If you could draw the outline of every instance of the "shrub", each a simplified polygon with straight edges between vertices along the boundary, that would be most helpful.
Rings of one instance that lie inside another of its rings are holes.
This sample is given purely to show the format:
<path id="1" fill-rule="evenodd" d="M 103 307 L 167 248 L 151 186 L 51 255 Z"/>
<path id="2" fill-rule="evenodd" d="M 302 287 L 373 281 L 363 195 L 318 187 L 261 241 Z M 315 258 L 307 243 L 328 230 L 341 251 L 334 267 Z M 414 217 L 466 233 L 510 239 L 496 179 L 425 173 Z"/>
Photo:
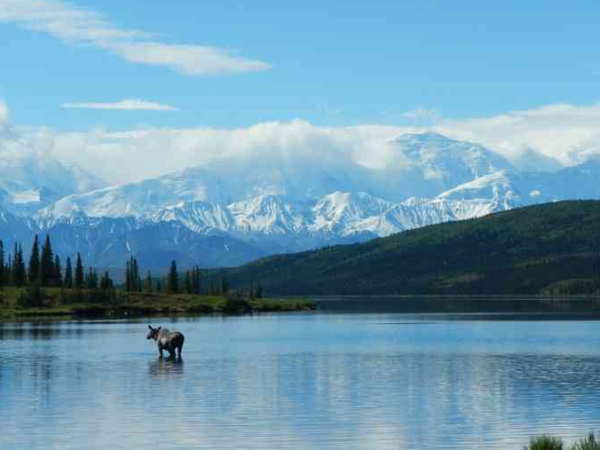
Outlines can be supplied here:
<path id="1" fill-rule="evenodd" d="M 564 445 L 561 439 L 553 437 L 547 436 L 542 436 L 531 439 L 529 446 L 524 447 L 525 450 L 564 450 Z"/>
<path id="2" fill-rule="evenodd" d="M 594 433 L 590 433 L 586 438 L 582 439 L 574 444 L 571 448 L 571 450 L 600 450 L 600 440 L 596 440 Z"/>

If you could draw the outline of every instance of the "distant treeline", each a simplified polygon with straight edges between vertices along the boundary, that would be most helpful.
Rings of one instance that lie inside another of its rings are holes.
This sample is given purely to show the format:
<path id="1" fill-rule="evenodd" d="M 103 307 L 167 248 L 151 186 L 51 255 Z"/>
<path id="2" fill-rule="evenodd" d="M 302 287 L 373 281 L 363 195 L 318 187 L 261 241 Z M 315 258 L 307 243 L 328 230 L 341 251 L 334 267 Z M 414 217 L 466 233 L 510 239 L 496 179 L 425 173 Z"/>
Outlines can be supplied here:
<path id="1" fill-rule="evenodd" d="M 12 255 L 6 252 L 3 242 L 0 238 L 0 286 L 10 286 L 19 287 L 35 285 L 42 287 L 62 287 L 72 289 L 108 289 L 115 286 L 107 270 L 100 277 L 97 270 L 91 267 L 85 270 L 81 256 L 78 252 L 74 269 L 70 256 L 67 257 L 64 272 L 60 257 L 53 252 L 50 236 L 47 236 L 40 250 L 38 236 L 35 236 L 27 265 L 23 255 L 23 249 L 21 243 L 15 243 Z"/>
<path id="2" fill-rule="evenodd" d="M 358 244 L 335 246 L 301 253 L 271 256 L 240 267 L 227 270 L 225 274 L 233 287 L 248 286 L 254 280 L 262 280 L 269 295 L 485 295 L 493 294 L 560 295 L 600 294 L 600 201 L 569 201 L 527 207 L 489 215 L 482 218 L 429 226 Z"/>
<path id="3" fill-rule="evenodd" d="M 9 286 L 18 288 L 27 287 L 27 294 L 22 302 L 24 306 L 34 306 L 41 303 L 43 295 L 42 288 L 63 288 L 67 290 L 80 291 L 72 301 L 113 301 L 118 298 L 120 293 L 135 292 L 200 295 L 262 298 L 262 284 L 252 285 L 248 288 L 231 290 L 228 280 L 222 273 L 213 275 L 204 281 L 200 267 L 196 266 L 180 273 L 177 262 L 173 260 L 167 275 L 155 277 L 148 270 L 143 280 L 140 274 L 142 270 L 135 257 L 130 257 L 125 263 L 125 283 L 117 284 L 106 270 L 101 273 L 94 267 L 85 268 L 81 254 L 77 253 L 74 266 L 70 257 L 66 259 L 64 267 L 59 256 L 54 254 L 49 234 L 41 246 L 36 234 L 29 256 L 29 261 L 25 261 L 22 243 L 15 243 L 12 253 L 7 252 L 0 238 L 0 287 Z"/>

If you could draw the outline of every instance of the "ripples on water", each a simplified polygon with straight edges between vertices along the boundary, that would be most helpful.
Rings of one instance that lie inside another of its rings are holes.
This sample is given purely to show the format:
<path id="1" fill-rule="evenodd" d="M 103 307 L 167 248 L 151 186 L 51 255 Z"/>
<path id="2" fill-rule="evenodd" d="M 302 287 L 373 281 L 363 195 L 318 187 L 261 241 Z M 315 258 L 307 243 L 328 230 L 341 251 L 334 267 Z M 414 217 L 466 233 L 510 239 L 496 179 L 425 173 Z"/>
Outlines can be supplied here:
<path id="1" fill-rule="evenodd" d="M 183 361 L 159 360 L 154 343 L 146 340 L 146 322 L 77 322 L 0 325 L 0 448 L 5 449 L 155 448 L 276 449 L 300 448 L 363 449 L 520 449 L 533 434 L 548 433 L 576 438 L 600 427 L 600 322 L 482 321 L 447 321 L 442 317 L 413 317 L 390 315 L 327 315 L 311 314 L 228 318 L 202 318 L 160 323 L 186 333 Z"/>

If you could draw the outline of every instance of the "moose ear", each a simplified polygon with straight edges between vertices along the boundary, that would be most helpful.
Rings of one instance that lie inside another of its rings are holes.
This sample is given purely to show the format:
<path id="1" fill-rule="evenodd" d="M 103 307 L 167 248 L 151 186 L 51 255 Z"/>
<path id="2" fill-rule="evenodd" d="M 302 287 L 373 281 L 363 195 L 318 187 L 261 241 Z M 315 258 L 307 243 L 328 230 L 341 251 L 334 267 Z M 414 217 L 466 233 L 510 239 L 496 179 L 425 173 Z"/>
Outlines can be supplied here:
<path id="1" fill-rule="evenodd" d="M 157 330 L 161 330 L 162 328 L 160 325 Z"/>
<path id="2" fill-rule="evenodd" d="M 148 325 L 148 327 L 151 331 L 152 329 L 151 325 Z"/>

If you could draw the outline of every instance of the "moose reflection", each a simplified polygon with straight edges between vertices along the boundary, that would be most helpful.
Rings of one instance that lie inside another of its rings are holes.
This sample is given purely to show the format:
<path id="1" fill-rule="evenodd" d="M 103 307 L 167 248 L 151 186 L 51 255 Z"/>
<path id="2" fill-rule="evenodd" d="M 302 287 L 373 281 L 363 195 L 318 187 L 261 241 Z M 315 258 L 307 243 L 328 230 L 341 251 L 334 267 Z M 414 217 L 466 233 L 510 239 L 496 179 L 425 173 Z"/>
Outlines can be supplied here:
<path id="1" fill-rule="evenodd" d="M 163 352 L 164 350 L 168 351 L 171 358 L 177 357 L 181 359 L 181 353 L 185 338 L 183 334 L 177 331 L 170 332 L 168 329 L 163 329 L 162 327 L 154 328 L 148 324 L 149 332 L 146 339 L 154 339 L 157 343 L 158 350 L 161 358 L 163 357 Z"/>

